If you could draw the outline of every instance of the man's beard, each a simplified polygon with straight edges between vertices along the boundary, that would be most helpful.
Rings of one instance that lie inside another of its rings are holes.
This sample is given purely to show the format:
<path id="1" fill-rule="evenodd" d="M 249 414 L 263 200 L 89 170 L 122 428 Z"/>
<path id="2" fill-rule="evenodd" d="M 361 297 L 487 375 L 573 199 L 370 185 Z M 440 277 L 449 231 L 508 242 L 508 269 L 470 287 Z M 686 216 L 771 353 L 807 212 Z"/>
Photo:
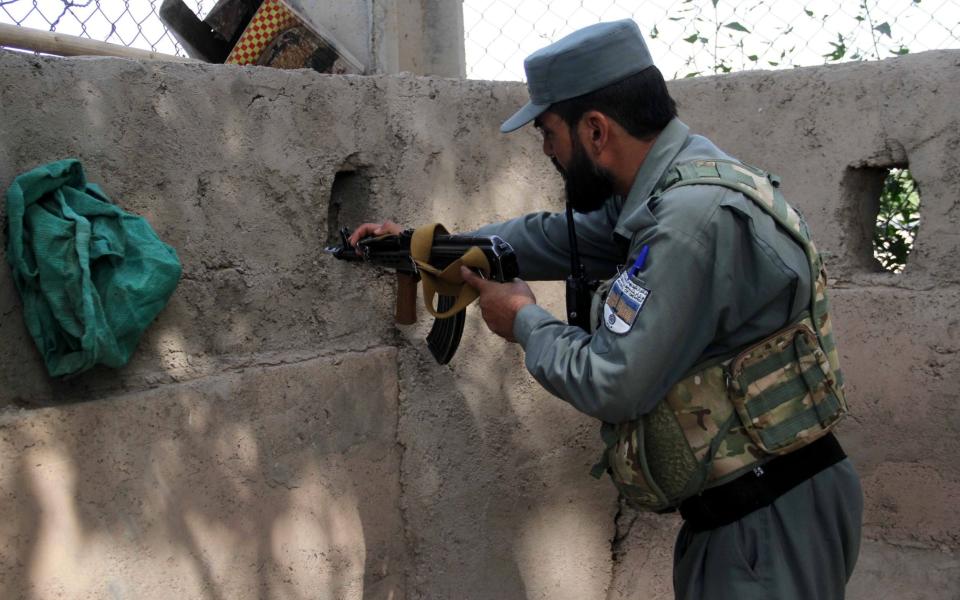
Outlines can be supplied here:
<path id="1" fill-rule="evenodd" d="M 576 134 L 572 131 L 572 156 L 568 168 L 564 169 L 555 158 L 551 158 L 554 165 L 565 181 L 565 190 L 567 203 L 576 211 L 582 213 L 588 213 L 601 209 L 606 200 L 614 194 L 614 183 L 612 175 L 606 170 L 596 165 L 591 161 Z"/>

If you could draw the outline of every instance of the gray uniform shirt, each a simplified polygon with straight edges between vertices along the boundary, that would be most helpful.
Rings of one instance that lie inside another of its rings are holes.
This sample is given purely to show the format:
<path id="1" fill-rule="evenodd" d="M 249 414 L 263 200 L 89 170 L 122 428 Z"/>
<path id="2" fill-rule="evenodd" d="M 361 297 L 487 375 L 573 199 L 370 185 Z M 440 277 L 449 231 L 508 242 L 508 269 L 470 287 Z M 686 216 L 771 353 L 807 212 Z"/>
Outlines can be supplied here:
<path id="1" fill-rule="evenodd" d="M 716 185 L 683 186 L 656 198 L 649 197 L 672 165 L 696 159 L 730 158 L 704 137 L 689 134 L 689 128 L 676 118 L 662 131 L 643 163 L 627 197 L 611 197 L 600 211 L 574 215 L 580 256 L 590 279 L 609 279 L 635 260 L 645 244 L 649 254 L 635 281 L 650 292 L 629 331 L 616 334 L 594 318 L 593 333 L 566 324 L 536 304 L 524 307 L 517 315 L 513 333 L 525 351 L 526 368 L 543 387 L 581 411 L 611 424 L 632 420 L 653 409 L 671 387 L 700 361 L 730 353 L 778 330 L 809 308 L 810 268 L 804 252 L 762 209 L 738 192 Z M 499 235 L 513 246 L 518 255 L 521 278 L 529 280 L 564 280 L 569 273 L 569 246 L 565 213 L 540 212 L 480 228 L 480 235 Z"/>

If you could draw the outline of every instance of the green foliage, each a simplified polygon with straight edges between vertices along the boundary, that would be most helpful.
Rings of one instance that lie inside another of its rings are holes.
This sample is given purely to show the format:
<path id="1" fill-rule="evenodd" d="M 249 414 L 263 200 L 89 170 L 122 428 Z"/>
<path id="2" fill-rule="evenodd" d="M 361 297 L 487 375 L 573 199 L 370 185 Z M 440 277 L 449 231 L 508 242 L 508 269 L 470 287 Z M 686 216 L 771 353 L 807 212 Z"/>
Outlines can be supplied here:
<path id="1" fill-rule="evenodd" d="M 894 272 L 901 272 L 905 266 L 919 226 L 920 218 L 920 199 L 918 187 L 908 169 L 891 169 L 885 179 L 879 203 L 879 209 L 873 239 L 875 257 L 886 270 Z"/>
<path id="2" fill-rule="evenodd" d="M 689 78 L 708 73 L 730 73 L 738 64 L 758 66 L 764 63 L 773 67 L 791 64 L 795 46 L 779 52 L 779 56 L 768 53 L 747 53 L 745 46 L 753 32 L 739 21 L 721 19 L 717 8 L 720 0 L 712 0 L 713 18 L 705 17 L 702 10 L 694 6 L 694 0 L 684 0 L 670 21 L 685 21 L 688 35 L 680 39 L 702 52 L 710 53 L 710 70 L 694 67 L 693 55 L 686 61 L 690 71 L 681 76 Z M 920 221 L 919 207 L 920 199 L 916 183 L 907 169 L 891 169 L 885 180 L 873 239 L 876 258 L 887 271 L 902 272 L 912 247 Z M 895 40 L 895 29 L 889 21 L 875 24 L 871 11 L 879 6 L 879 0 L 860 0 L 854 20 L 857 27 L 853 30 L 836 34 L 836 40 L 829 43 L 828 51 L 822 55 L 826 62 L 870 60 L 878 60 L 885 57 L 881 49 L 881 37 L 886 36 L 889 44 L 899 45 L 898 49 L 886 49 L 890 56 L 908 55 L 909 50 L 899 38 Z M 833 13 L 823 12 L 817 16 L 811 8 L 803 8 L 805 17 L 826 23 Z M 778 32 L 783 37 L 793 32 L 793 23 Z M 758 0 L 752 9 L 760 8 L 767 0 Z M 654 27 L 650 36 L 655 39 L 661 32 Z M 739 58 L 729 53 L 730 49 L 739 50 Z M 765 33 L 758 29 L 757 34 L 762 37 Z M 912 4 L 918 4 L 921 0 L 911 0 Z"/>
<path id="3" fill-rule="evenodd" d="M 837 61 L 843 58 L 847 52 L 847 47 L 843 35 L 838 33 L 837 36 L 838 37 L 837 42 L 829 42 L 834 48 L 833 52 L 823 55 L 829 61 Z"/>
<path id="4" fill-rule="evenodd" d="M 780 67 L 792 64 L 797 45 L 782 51 L 771 39 L 771 34 L 782 40 L 788 38 L 799 24 L 796 19 L 773 31 L 762 27 L 748 26 L 752 11 L 763 11 L 773 0 L 754 0 L 720 4 L 720 0 L 711 0 L 709 4 L 696 0 L 682 0 L 666 19 L 683 24 L 686 31 L 679 38 L 692 47 L 685 63 L 689 68 L 685 75 L 707 73 L 725 73 L 744 68 L 762 66 Z M 894 20 L 875 21 L 873 15 L 881 6 L 880 0 L 858 0 L 855 14 L 851 15 L 855 24 L 847 30 L 837 32 L 835 40 L 827 42 L 823 55 L 824 63 L 855 60 L 875 60 L 910 53 L 902 37 L 904 33 Z M 816 12 L 808 7 L 803 7 L 798 19 L 809 19 L 824 26 L 835 17 L 846 19 L 848 14 L 834 9 L 821 9 Z M 651 39 L 662 38 L 662 33 L 655 25 L 650 32 Z M 705 68 L 697 57 L 709 56 L 709 67 Z M 917 5 L 921 0 L 904 0 L 904 4 Z M 769 49 L 757 52 L 765 43 L 769 43 Z"/>

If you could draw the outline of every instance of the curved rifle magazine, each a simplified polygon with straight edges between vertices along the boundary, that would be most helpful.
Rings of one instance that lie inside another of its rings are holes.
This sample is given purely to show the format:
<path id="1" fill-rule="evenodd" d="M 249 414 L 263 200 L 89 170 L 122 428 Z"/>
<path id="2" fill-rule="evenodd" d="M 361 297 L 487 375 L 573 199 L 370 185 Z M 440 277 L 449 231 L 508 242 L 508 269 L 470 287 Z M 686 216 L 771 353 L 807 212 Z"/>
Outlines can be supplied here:
<path id="1" fill-rule="evenodd" d="M 442 319 L 435 319 L 431 329 L 426 339 L 429 350 L 440 365 L 449 363 L 458 348 L 462 335 L 465 322 L 466 311 L 465 309 L 448 318 Z M 452 296 L 438 296 L 437 305 L 438 312 L 442 312 L 451 308 L 457 299 Z"/>

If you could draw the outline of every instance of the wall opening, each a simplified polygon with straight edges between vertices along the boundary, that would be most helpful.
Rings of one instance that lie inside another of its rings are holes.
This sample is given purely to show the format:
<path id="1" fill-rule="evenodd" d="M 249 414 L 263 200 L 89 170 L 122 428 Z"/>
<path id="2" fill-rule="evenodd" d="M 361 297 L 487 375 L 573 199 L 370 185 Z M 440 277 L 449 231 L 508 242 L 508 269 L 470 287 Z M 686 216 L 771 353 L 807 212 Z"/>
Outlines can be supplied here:
<path id="1" fill-rule="evenodd" d="M 907 167 L 886 169 L 878 203 L 873 239 L 874 257 L 887 272 L 901 273 L 905 267 L 920 225 L 920 190 Z"/>
<path id="2" fill-rule="evenodd" d="M 359 170 L 343 170 L 336 173 L 331 191 L 331 196 L 328 208 L 328 218 L 327 245 L 335 245 L 341 242 L 339 231 L 341 227 L 347 227 L 352 230 L 369 218 L 368 214 L 370 190 L 370 177 L 361 169 Z"/>
<path id="3" fill-rule="evenodd" d="M 919 229 L 920 219 L 920 191 L 907 166 L 850 168 L 846 174 L 844 187 L 856 210 L 859 233 L 855 242 L 855 251 L 865 268 L 900 274 L 906 266 Z"/>

